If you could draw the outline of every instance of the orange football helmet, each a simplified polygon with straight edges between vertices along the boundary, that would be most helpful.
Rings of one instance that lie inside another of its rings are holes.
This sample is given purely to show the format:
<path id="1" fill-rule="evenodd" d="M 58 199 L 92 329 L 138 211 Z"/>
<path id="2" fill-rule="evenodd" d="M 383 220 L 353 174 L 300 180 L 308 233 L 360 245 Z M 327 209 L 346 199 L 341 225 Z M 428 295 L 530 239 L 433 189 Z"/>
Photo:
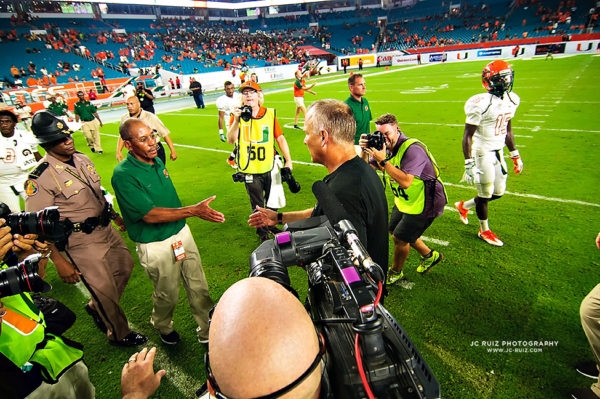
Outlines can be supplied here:
<path id="1" fill-rule="evenodd" d="M 514 77 L 514 72 L 510 64 L 502 60 L 496 60 L 487 64 L 482 73 L 482 83 L 484 88 L 489 92 L 500 97 L 506 92 L 510 92 L 512 89 Z"/>

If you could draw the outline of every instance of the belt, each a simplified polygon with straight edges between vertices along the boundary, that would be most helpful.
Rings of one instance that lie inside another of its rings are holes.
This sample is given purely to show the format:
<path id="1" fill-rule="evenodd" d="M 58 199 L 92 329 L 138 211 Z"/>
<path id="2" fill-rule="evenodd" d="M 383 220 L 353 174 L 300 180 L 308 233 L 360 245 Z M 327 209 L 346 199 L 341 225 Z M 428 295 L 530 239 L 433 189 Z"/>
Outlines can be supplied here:
<path id="1" fill-rule="evenodd" d="M 73 232 L 83 232 L 90 235 L 99 224 L 99 217 L 90 217 L 85 220 L 85 221 L 77 223 L 73 223 Z"/>

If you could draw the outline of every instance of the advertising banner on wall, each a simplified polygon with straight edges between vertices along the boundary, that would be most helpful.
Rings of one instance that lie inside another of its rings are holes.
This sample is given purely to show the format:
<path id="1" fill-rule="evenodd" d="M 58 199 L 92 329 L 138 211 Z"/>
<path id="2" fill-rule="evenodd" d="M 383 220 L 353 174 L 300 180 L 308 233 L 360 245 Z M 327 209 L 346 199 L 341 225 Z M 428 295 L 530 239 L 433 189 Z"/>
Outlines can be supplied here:
<path id="1" fill-rule="evenodd" d="M 416 55 L 395 55 L 392 60 L 392 64 L 393 66 L 404 65 L 413 65 L 418 63 L 418 56 Z"/>

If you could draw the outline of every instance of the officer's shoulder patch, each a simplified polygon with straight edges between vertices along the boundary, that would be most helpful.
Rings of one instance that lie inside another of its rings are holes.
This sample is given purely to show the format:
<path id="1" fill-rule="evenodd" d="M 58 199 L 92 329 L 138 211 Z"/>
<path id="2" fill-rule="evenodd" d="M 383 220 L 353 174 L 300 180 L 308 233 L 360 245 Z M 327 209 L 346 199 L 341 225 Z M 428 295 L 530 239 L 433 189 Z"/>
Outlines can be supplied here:
<path id="1" fill-rule="evenodd" d="M 24 185 L 27 196 L 34 196 L 38 191 L 39 187 L 36 181 L 32 180 L 27 180 Z"/>
<path id="2" fill-rule="evenodd" d="M 36 179 L 40 177 L 44 171 L 48 168 L 49 164 L 47 161 L 46 161 L 39 163 L 36 168 L 31 171 L 28 177 L 30 179 Z"/>

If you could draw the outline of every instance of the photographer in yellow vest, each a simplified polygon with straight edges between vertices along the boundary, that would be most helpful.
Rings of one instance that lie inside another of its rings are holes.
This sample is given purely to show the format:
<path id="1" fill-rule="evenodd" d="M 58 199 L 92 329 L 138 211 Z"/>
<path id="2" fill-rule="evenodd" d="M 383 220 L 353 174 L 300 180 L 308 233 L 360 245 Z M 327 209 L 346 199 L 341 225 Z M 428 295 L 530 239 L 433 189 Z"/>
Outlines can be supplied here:
<path id="1" fill-rule="evenodd" d="M 81 345 L 60 336 L 52 334 L 47 331 L 43 313 L 35 305 L 29 293 L 25 292 L 4 296 L 6 293 L 3 286 L 0 293 L 0 390 L 3 398 L 50 398 L 81 399 L 94 398 L 95 390 L 88 377 L 88 370 L 82 359 L 83 354 Z M 6 269 L 6 263 L 10 264 L 16 258 L 12 251 L 22 254 L 31 253 L 34 245 L 43 246 L 42 250 L 47 249 L 46 245 L 35 241 L 36 235 L 12 235 L 9 227 L 2 226 L 5 220 L 0 219 L 0 269 Z M 12 270 L 3 270 L 4 275 Z M 39 272 L 43 276 L 43 267 Z M 14 289 L 15 283 L 9 288 Z"/>
<path id="2" fill-rule="evenodd" d="M 248 81 L 241 85 L 239 90 L 242 95 L 242 107 L 235 109 L 231 115 L 231 122 L 227 134 L 227 139 L 230 144 L 237 143 L 239 149 L 237 158 L 238 177 L 244 181 L 253 211 L 258 207 L 265 207 L 271 193 L 271 172 L 275 164 L 275 142 L 279 146 L 280 153 L 284 159 L 284 167 L 293 168 L 288 144 L 276 117 L 275 109 L 262 107 L 262 94 L 260 86 L 256 82 Z M 262 241 L 268 239 L 269 227 L 260 227 L 255 230 Z"/>
<path id="3" fill-rule="evenodd" d="M 399 128 L 396 117 L 391 114 L 383 114 L 375 122 L 378 131 L 372 135 L 362 135 L 360 141 L 363 159 L 367 160 L 373 167 L 382 171 L 385 186 L 390 188 L 394 196 L 394 204 L 389 223 L 389 229 L 394 241 L 393 265 L 388 272 L 387 285 L 393 284 L 404 279 L 403 268 L 411 247 L 421 255 L 420 263 L 416 271 L 421 274 L 426 273 L 443 259 L 443 255 L 435 250 L 431 250 L 420 238 L 437 217 L 442 215 L 447 199 L 444 187 L 439 177 L 439 169 L 432 155 L 424 144 L 416 139 L 406 137 Z M 378 143 L 368 136 L 382 135 L 383 142 Z"/>

